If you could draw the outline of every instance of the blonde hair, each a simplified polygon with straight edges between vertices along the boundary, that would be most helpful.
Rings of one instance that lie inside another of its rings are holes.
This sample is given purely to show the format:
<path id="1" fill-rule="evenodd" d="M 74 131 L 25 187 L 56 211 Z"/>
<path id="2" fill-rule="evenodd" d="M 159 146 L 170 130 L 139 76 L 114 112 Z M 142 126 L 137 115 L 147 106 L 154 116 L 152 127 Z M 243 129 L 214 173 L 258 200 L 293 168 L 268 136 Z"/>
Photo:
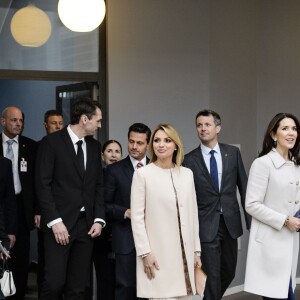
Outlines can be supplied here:
<path id="1" fill-rule="evenodd" d="M 158 159 L 154 151 L 153 146 L 153 142 L 155 134 L 160 130 L 164 131 L 169 138 L 175 143 L 177 149 L 173 152 L 172 162 L 176 164 L 177 166 L 181 166 L 184 158 L 183 145 L 179 134 L 175 128 L 170 124 L 159 124 L 153 131 L 151 135 L 149 146 L 150 160 L 150 162 L 154 162 Z"/>

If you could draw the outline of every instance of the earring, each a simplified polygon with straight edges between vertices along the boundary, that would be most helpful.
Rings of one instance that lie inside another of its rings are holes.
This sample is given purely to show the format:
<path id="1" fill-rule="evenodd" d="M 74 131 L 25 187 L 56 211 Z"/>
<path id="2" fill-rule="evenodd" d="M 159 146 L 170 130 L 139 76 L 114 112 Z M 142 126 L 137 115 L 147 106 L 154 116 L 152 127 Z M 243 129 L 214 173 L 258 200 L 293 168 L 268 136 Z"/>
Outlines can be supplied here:
<path id="1" fill-rule="evenodd" d="M 273 141 L 273 144 L 275 148 L 277 145 L 277 140 L 276 137 Z"/>

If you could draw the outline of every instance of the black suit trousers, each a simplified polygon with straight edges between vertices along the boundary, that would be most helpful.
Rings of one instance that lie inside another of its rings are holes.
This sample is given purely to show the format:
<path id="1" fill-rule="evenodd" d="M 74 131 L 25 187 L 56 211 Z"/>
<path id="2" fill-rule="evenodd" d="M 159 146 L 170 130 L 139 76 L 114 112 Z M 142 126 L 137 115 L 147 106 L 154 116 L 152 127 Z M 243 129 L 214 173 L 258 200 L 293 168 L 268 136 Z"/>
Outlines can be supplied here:
<path id="1" fill-rule="evenodd" d="M 115 258 L 111 248 L 111 239 L 106 235 L 104 231 L 100 236 L 96 238 L 94 243 L 93 260 L 96 273 L 97 283 L 97 300 L 115 300 Z M 108 230 L 107 225 L 104 230 Z"/>
<path id="2" fill-rule="evenodd" d="M 135 249 L 128 254 L 116 254 L 116 285 L 115 300 L 129 300 L 144 299 L 136 297 L 136 253 Z"/>
<path id="3" fill-rule="evenodd" d="M 16 242 L 14 246 L 10 252 L 11 258 L 9 261 L 9 265 L 12 272 L 16 288 L 16 294 L 8 298 L 15 300 L 21 300 L 25 299 L 25 295 L 26 293 L 28 276 L 29 266 L 30 240 L 30 230 L 29 230 L 25 219 L 24 210 L 23 199 L 22 194 L 16 195 L 17 202 L 18 227 L 16 237 Z"/>
<path id="4" fill-rule="evenodd" d="M 220 218 L 219 226 L 217 235 L 212 242 L 207 242 L 201 243 L 201 256 L 202 266 L 204 271 L 207 275 L 207 280 L 206 284 L 204 300 L 220 300 L 234 278 L 235 277 L 235 273 L 237 261 L 237 239 L 233 239 L 230 235 L 224 221 L 223 215 L 221 215 Z"/>
<path id="5" fill-rule="evenodd" d="M 45 275 L 41 293 L 40 300 L 58 300 L 63 293 L 64 297 L 64 300 L 84 300 L 86 285 L 89 281 L 93 244 L 93 239 L 87 234 L 89 230 L 85 217 L 85 213 L 81 213 L 74 227 L 69 231 L 70 237 L 70 241 L 68 245 L 59 245 L 55 240 L 52 230 L 47 231 L 44 235 L 45 255 Z"/>

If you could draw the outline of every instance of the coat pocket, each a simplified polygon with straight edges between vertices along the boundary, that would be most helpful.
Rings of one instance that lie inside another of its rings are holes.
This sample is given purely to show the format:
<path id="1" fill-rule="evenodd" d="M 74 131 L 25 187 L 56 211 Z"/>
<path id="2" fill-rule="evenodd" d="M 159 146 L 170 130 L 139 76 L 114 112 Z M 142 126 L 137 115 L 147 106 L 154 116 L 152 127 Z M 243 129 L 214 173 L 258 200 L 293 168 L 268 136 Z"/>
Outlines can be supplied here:
<path id="1" fill-rule="evenodd" d="M 263 243 L 265 241 L 265 237 L 267 232 L 268 226 L 262 223 L 259 223 L 258 226 L 257 231 L 255 235 L 255 240 L 260 243 Z"/>

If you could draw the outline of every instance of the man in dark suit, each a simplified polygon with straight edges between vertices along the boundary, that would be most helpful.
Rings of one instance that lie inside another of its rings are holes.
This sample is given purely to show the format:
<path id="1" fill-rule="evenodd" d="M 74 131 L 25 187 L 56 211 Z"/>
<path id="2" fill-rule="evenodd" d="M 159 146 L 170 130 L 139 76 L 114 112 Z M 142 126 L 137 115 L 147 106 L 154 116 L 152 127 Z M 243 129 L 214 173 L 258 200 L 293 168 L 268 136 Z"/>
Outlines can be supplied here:
<path id="1" fill-rule="evenodd" d="M 211 110 L 203 110 L 198 113 L 196 117 L 196 128 L 201 142 L 200 147 L 198 147 L 185 156 L 184 165 L 193 171 L 197 197 L 202 261 L 203 265 L 203 269 L 207 274 L 207 281 L 204 300 L 220 300 L 234 277 L 237 263 L 237 238 L 243 234 L 240 210 L 237 195 L 237 186 L 241 197 L 241 202 L 244 212 L 247 227 L 249 230 L 250 224 L 250 217 L 245 211 L 245 199 L 247 180 L 247 176 L 243 164 L 239 148 L 224 144 L 218 143 L 218 134 L 221 129 L 221 120 L 219 115 L 215 112 Z"/>
<path id="2" fill-rule="evenodd" d="M 0 156 L 0 204 L 3 211 L 3 228 L 6 234 L 6 238 L 10 237 L 9 240 L 10 242 L 7 249 L 11 249 L 14 245 L 15 239 L 17 232 L 17 207 L 14 189 L 13 175 L 12 170 L 12 162 L 8 159 L 4 157 Z"/>
<path id="3" fill-rule="evenodd" d="M 35 219 L 35 224 L 37 228 L 38 243 L 37 247 L 38 253 L 38 261 L 37 276 L 38 296 L 40 296 L 43 280 L 44 282 L 44 275 L 45 253 L 43 233 L 43 232 L 40 226 L 40 215 L 37 215 Z M 63 117 L 62 113 L 56 110 L 49 110 L 45 112 L 44 117 L 44 122 L 43 124 L 46 131 L 47 136 L 48 135 L 57 131 L 61 130 L 63 127 Z M 40 211 L 38 207 L 38 211 L 40 214 Z"/>
<path id="4" fill-rule="evenodd" d="M 107 214 L 111 221 L 112 225 L 112 248 L 116 256 L 116 283 L 115 300 L 130 300 L 137 299 L 136 294 L 136 254 L 131 225 L 131 218 L 130 199 L 132 178 L 135 169 L 147 164 L 148 160 L 146 154 L 151 133 L 150 129 L 145 125 L 141 123 L 136 123 L 129 127 L 128 136 L 128 151 L 129 155 L 124 159 L 108 166 L 107 165 L 105 177 L 105 198 Z"/>
<path id="5" fill-rule="evenodd" d="M 105 224 L 104 217 L 103 186 L 101 159 L 101 144 L 92 137 L 101 126 L 102 114 L 98 104 L 88 99 L 80 99 L 74 103 L 71 109 L 71 124 L 59 131 L 44 137 L 39 147 L 36 166 L 36 186 L 41 212 L 41 225 L 44 231 L 45 259 L 45 280 L 43 284 L 40 299 L 57 300 L 62 293 L 65 300 L 76 299 L 84 299 L 84 294 L 90 271 L 93 243 L 93 238 L 100 235 L 102 228 Z"/>
<path id="6" fill-rule="evenodd" d="M 14 277 L 17 293 L 9 298 L 13 299 L 24 299 L 26 291 L 27 284 L 29 260 L 30 242 L 30 232 L 34 227 L 34 218 L 36 206 L 36 197 L 34 183 L 34 176 L 36 149 L 36 142 L 20 134 L 23 127 L 23 118 L 21 110 L 16 107 L 8 107 L 2 111 L 1 123 L 3 128 L 1 139 L 0 155 L 10 158 L 12 162 L 13 170 L 14 185 L 17 204 L 17 211 L 18 227 L 16 237 L 16 242 L 14 246 L 11 250 L 11 254 L 10 267 Z"/>

